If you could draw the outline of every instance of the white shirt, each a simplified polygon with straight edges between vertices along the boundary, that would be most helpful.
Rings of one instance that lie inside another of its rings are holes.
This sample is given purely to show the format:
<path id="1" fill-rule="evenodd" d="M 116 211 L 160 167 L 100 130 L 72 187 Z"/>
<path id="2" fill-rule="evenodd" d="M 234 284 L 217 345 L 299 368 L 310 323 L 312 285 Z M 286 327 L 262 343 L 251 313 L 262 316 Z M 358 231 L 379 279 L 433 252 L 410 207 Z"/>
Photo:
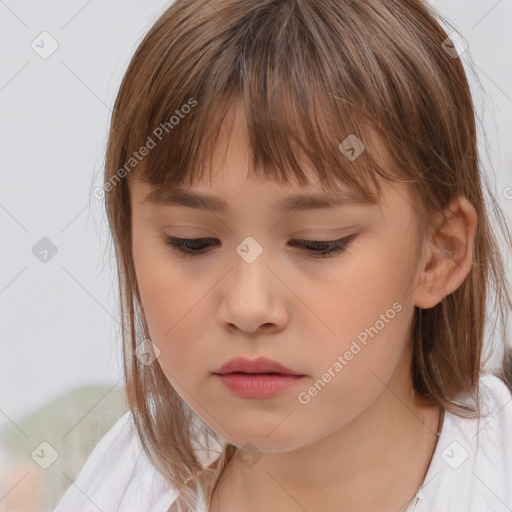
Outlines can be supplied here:
<path id="1" fill-rule="evenodd" d="M 499 378 L 490 374 L 482 374 L 481 379 L 481 391 L 484 417 L 480 419 L 466 419 L 445 412 L 441 433 L 423 485 L 405 512 L 512 512 L 512 393 Z M 130 411 L 127 411 L 112 427 L 94 448 L 75 481 L 67 490 L 52 512 L 166 512 L 177 497 L 177 492 L 167 484 L 165 480 L 150 463 L 142 450 L 138 440 Z M 199 458 L 209 464 L 218 458 L 219 452 L 215 452 Z"/>

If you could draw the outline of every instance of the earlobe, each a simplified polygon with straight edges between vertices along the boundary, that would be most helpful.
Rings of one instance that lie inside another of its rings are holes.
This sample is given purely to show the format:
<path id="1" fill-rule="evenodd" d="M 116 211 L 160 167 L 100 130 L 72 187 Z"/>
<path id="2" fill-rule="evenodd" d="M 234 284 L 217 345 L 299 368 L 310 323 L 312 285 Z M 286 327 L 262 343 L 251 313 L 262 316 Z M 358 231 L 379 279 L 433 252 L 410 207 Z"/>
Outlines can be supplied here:
<path id="1" fill-rule="evenodd" d="M 415 305 L 423 309 L 431 308 L 438 304 L 442 299 L 460 287 L 469 273 L 473 262 L 473 247 L 475 239 L 477 220 L 476 210 L 470 202 L 463 197 L 458 197 L 451 202 L 445 210 L 437 223 L 436 228 L 426 249 L 418 283 L 414 293 Z"/>

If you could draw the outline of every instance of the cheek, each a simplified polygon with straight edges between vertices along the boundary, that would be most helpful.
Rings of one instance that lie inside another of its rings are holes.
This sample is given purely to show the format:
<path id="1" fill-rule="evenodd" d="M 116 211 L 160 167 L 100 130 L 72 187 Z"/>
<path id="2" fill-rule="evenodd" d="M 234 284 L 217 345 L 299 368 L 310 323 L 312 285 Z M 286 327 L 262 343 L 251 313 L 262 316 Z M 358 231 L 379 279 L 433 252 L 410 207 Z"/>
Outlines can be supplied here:
<path id="1" fill-rule="evenodd" d="M 134 245 L 134 261 L 137 283 L 139 290 L 150 337 L 152 341 L 160 350 L 159 362 L 173 375 L 177 370 L 187 364 L 188 360 L 194 357 L 194 337 L 190 330 L 190 320 L 201 306 L 199 302 L 202 286 L 197 280 L 188 279 L 180 268 L 169 256 L 163 242 L 159 244 L 153 242 L 149 243 L 139 239 L 138 243 Z"/>
<path id="2" fill-rule="evenodd" d="M 376 240 L 372 247 L 357 258 L 348 258 L 340 264 L 339 271 L 330 273 L 334 277 L 310 294 L 306 302 L 313 304 L 324 324 L 323 349 L 314 355 L 318 362 L 317 368 L 318 372 L 325 372 L 337 361 L 338 355 L 343 357 L 343 370 L 336 374 L 343 393 L 359 399 L 364 392 L 360 386 L 368 386 L 369 381 L 376 381 L 377 386 L 382 387 L 377 376 L 387 383 L 407 348 L 411 320 L 414 308 L 411 294 L 406 290 L 409 268 L 406 248 Z M 320 322 L 315 322 L 321 328 Z"/>
<path id="3" fill-rule="evenodd" d="M 151 340 L 158 348 L 160 352 L 157 361 L 169 381 L 186 402 L 190 400 L 189 393 L 195 396 L 195 391 L 200 375 L 198 371 L 199 361 L 204 361 L 205 357 L 204 350 L 200 345 L 201 339 L 198 335 L 197 326 L 201 324 L 195 315 L 201 315 L 201 303 L 197 304 L 198 300 L 197 292 L 186 291 L 178 292 L 179 284 L 175 279 L 171 284 L 162 279 L 151 282 L 146 281 L 141 288 L 141 295 Z"/>
<path id="4" fill-rule="evenodd" d="M 146 316 L 152 341 L 157 345 L 161 352 L 160 361 L 168 370 L 173 372 L 177 369 L 190 365 L 190 361 L 197 361 L 197 356 L 199 352 L 197 341 L 198 339 L 193 330 L 187 310 L 183 306 L 190 302 L 183 298 L 181 302 L 166 300 L 167 294 L 161 295 L 156 291 L 146 303 L 149 310 Z"/>
<path id="5" fill-rule="evenodd" d="M 329 332 L 317 322 L 317 330 L 322 328 L 321 349 L 310 345 L 307 349 L 309 356 L 314 363 L 315 372 L 304 387 L 299 390 L 303 394 L 297 397 L 298 409 L 295 419 L 302 418 L 307 426 L 310 417 L 322 418 L 322 430 L 325 435 L 351 421 L 371 405 L 386 389 L 396 372 L 407 372 L 409 354 L 407 348 L 410 319 L 413 311 L 390 276 L 390 272 L 378 272 L 376 267 L 370 272 L 362 265 L 359 273 L 352 272 L 348 278 L 333 283 L 325 288 L 319 315 L 329 327 Z"/>

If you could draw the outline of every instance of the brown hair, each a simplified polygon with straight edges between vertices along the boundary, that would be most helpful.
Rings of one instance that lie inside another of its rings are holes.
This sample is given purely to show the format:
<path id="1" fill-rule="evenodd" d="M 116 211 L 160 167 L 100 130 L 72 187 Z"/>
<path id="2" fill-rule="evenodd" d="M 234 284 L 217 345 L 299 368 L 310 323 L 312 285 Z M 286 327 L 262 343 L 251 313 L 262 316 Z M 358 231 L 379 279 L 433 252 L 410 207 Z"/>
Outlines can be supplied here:
<path id="1" fill-rule="evenodd" d="M 479 413 L 454 401 L 462 392 L 478 401 L 478 383 L 482 368 L 487 299 L 494 298 L 493 309 L 506 321 L 506 309 L 511 303 L 505 284 L 504 267 L 483 194 L 485 188 L 501 229 L 508 235 L 501 212 L 480 171 L 473 102 L 461 59 L 455 56 L 440 22 L 448 23 L 426 3 L 415 0 L 176 0 L 156 21 L 135 52 L 120 87 L 112 117 L 106 157 L 105 204 L 115 246 L 120 285 L 127 399 L 144 449 L 154 465 L 179 492 L 187 489 L 183 483 L 204 469 L 192 450 L 194 413 L 173 389 L 159 364 L 145 365 L 134 355 L 138 342 L 147 337 L 132 257 L 129 182 L 136 177 L 161 189 L 192 183 L 201 178 L 227 112 L 237 101 L 242 105 L 252 159 L 251 171 L 280 182 L 295 179 L 303 185 L 307 182 L 298 160 L 310 162 L 323 189 L 333 189 L 340 182 L 347 184 L 357 197 L 378 201 L 381 193 L 377 175 L 387 180 L 411 183 L 421 225 L 421 241 L 428 237 L 432 219 L 456 196 L 466 197 L 475 207 L 478 219 L 472 269 L 463 284 L 430 310 L 415 309 L 411 335 L 413 347 L 412 376 L 417 395 L 463 417 Z M 370 128 L 380 135 L 395 164 L 393 174 L 382 168 L 367 150 L 353 161 L 340 151 L 347 136 L 354 135 L 369 148 Z M 234 447 L 228 444 L 220 460 L 216 478 Z M 204 424 L 205 445 L 219 438 Z M 369 182 L 374 183 L 377 194 L 370 193 Z"/>

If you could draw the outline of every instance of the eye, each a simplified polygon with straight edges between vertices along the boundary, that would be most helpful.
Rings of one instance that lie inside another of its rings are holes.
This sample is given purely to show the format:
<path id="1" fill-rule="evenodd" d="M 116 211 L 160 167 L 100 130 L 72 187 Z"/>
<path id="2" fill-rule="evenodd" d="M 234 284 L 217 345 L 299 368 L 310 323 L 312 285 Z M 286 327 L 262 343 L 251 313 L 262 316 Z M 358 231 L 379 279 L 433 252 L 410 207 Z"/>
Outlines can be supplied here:
<path id="1" fill-rule="evenodd" d="M 198 256 L 205 253 L 204 249 L 212 245 L 208 242 L 215 241 L 217 240 L 213 238 L 201 238 L 189 239 L 173 237 L 166 235 L 165 238 L 165 242 L 173 249 L 177 251 L 186 256 Z"/>
<path id="2" fill-rule="evenodd" d="M 304 248 L 312 253 L 313 257 L 328 257 L 343 252 L 348 249 L 351 241 L 356 235 L 350 235 L 352 236 L 330 241 L 325 241 L 293 240 L 289 243 L 293 246 L 298 246 Z"/>
<path id="3" fill-rule="evenodd" d="M 356 235 L 352 235 L 347 237 L 335 240 L 329 241 L 301 240 L 291 240 L 289 244 L 302 248 L 311 253 L 312 256 L 317 258 L 328 257 L 335 254 L 341 253 L 348 249 L 351 241 Z M 179 238 L 165 235 L 165 243 L 170 246 L 173 250 L 177 251 L 185 256 L 198 256 L 206 254 L 205 250 L 212 245 L 211 242 L 218 242 L 218 240 L 213 238 L 199 238 L 191 239 Z"/>

